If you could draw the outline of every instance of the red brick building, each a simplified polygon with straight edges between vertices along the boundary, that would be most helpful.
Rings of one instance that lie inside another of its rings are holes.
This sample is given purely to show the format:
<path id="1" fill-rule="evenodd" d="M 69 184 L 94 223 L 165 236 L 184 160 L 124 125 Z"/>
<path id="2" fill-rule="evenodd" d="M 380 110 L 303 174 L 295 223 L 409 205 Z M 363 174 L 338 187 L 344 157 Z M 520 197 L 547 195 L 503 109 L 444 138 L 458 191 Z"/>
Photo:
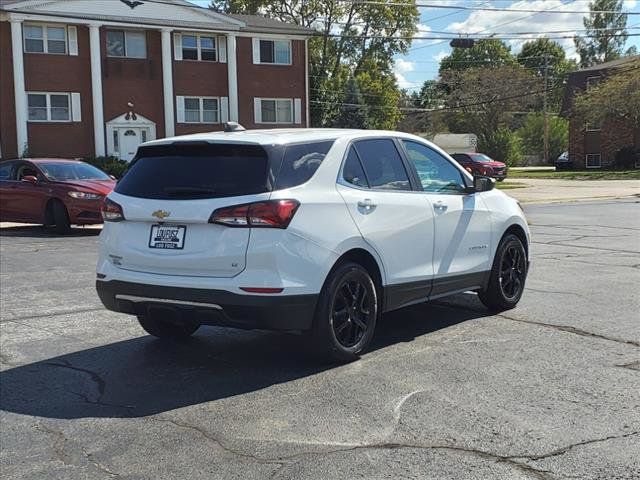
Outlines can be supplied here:
<path id="1" fill-rule="evenodd" d="M 237 121 L 248 128 L 308 127 L 308 84 L 307 41 L 312 32 L 307 29 L 257 16 L 220 14 L 182 0 L 0 0 L 0 158 L 10 158 L 24 155 L 70 157 L 112 155 L 129 160 L 141 142 L 158 138 L 220 129 L 226 120 Z"/>
<path id="2" fill-rule="evenodd" d="M 570 114 L 574 96 L 609 75 L 628 67 L 629 62 L 638 62 L 640 56 L 631 56 L 617 60 L 582 69 L 571 73 L 569 76 L 562 109 L 564 115 L 569 117 L 569 156 L 575 168 L 607 168 L 613 165 L 616 153 L 622 148 L 633 146 L 640 149 L 640 131 L 631 124 L 618 119 L 607 119 L 600 125 L 587 125 Z"/>

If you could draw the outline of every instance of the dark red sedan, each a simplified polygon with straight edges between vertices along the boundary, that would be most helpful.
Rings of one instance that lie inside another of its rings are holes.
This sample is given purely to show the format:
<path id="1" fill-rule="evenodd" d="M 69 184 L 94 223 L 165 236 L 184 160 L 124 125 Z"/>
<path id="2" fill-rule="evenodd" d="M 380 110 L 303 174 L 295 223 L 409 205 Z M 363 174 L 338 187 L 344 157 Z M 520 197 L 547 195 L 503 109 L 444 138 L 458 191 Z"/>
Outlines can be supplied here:
<path id="1" fill-rule="evenodd" d="M 505 179 L 507 175 L 507 166 L 503 163 L 492 159 L 486 155 L 481 153 L 455 153 L 450 155 L 462 166 L 473 175 L 484 176 L 495 178 L 497 181 L 501 181 Z"/>
<path id="2" fill-rule="evenodd" d="M 43 224 L 47 226 L 53 226 L 57 233 L 66 233 L 72 224 L 82 225 L 102 223 L 100 209 L 105 196 L 115 187 L 116 182 L 113 178 L 94 166 L 78 160 L 56 159 L 25 159 L 0 162 L 0 221 Z"/>

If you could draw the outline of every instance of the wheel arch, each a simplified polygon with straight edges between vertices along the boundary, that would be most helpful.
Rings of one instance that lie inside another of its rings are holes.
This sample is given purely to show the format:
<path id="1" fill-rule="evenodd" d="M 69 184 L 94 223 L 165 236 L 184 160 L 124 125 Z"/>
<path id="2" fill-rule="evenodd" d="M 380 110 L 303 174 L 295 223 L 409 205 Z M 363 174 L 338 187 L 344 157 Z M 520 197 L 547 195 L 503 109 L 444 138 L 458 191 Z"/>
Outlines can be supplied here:
<path id="1" fill-rule="evenodd" d="M 517 223 L 513 223 L 505 231 L 501 237 L 500 242 L 507 234 L 512 234 L 518 237 L 521 241 L 525 249 L 527 260 L 529 257 L 529 239 L 527 234 L 522 226 Z"/>
<path id="2" fill-rule="evenodd" d="M 373 280 L 378 290 L 382 308 L 384 301 L 384 291 L 385 279 L 383 266 L 373 253 L 366 249 L 361 247 L 354 247 L 341 254 L 339 258 L 335 261 L 326 278 L 328 279 L 331 274 L 337 267 L 346 262 L 350 261 L 358 264 L 365 268 Z"/>

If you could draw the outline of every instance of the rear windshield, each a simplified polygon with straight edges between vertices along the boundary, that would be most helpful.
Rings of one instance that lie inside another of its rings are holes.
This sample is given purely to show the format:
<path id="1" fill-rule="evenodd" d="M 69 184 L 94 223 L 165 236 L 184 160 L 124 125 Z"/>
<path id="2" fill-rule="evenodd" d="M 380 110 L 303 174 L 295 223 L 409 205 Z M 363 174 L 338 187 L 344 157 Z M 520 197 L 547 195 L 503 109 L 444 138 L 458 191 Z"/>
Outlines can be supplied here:
<path id="1" fill-rule="evenodd" d="M 191 199 L 214 198 L 264 193 L 271 190 L 270 168 L 269 155 L 263 147 L 258 145 L 218 144 L 192 145 L 149 146 L 141 148 L 139 155 L 114 190 L 120 194 L 142 198 L 159 199 Z"/>
<path id="2" fill-rule="evenodd" d="M 127 172 L 117 185 L 115 191 L 124 195 L 142 198 L 179 200 L 230 197 L 263 193 L 278 189 L 290 188 L 304 183 L 312 177 L 335 141 L 329 141 L 284 145 L 213 144 L 180 144 L 143 147 Z"/>

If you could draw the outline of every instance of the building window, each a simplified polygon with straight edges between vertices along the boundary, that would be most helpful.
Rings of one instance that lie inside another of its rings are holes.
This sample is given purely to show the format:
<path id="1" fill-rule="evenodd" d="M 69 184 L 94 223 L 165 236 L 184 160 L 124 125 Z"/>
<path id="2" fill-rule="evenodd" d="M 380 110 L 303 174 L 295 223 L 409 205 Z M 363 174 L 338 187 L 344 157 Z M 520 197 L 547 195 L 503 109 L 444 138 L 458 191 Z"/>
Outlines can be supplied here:
<path id="1" fill-rule="evenodd" d="M 214 37 L 201 35 L 189 35 L 183 34 L 181 39 L 182 45 L 182 59 L 185 60 L 213 61 L 217 61 L 216 48 L 216 42 Z"/>
<path id="2" fill-rule="evenodd" d="M 184 97 L 183 99 L 184 123 L 203 123 L 208 124 L 215 123 L 219 123 L 219 101 L 217 98 L 201 97 Z"/>
<path id="3" fill-rule="evenodd" d="M 70 98 L 68 93 L 28 93 L 28 120 L 32 122 L 67 122 L 71 121 L 70 108 Z"/>
<path id="4" fill-rule="evenodd" d="M 293 103 L 291 99 L 260 99 L 261 114 L 259 123 L 293 123 Z"/>
<path id="5" fill-rule="evenodd" d="M 67 54 L 67 36 L 66 27 L 38 25 L 34 25 L 24 24 L 24 49 L 26 53 L 32 53 Z"/>
<path id="6" fill-rule="evenodd" d="M 141 58 L 146 58 L 146 35 L 144 31 L 134 31 L 112 30 L 107 30 L 107 56 L 112 57 Z"/>
<path id="7" fill-rule="evenodd" d="M 601 155 L 599 154 L 587 154 L 586 157 L 586 168 L 601 168 Z"/>
<path id="8" fill-rule="evenodd" d="M 271 64 L 280 64 L 287 65 L 291 64 L 291 42 L 287 40 L 282 41 L 274 40 L 260 40 L 259 43 L 260 63 Z"/>

